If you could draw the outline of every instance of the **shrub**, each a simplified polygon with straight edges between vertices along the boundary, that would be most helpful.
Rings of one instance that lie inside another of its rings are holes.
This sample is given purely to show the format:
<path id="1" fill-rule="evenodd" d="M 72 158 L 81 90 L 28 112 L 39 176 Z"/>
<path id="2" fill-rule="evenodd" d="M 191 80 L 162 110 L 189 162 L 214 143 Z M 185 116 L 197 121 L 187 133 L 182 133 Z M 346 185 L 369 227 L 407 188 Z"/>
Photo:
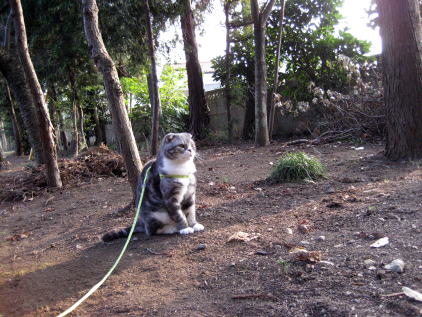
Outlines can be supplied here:
<path id="1" fill-rule="evenodd" d="M 317 180 L 324 177 L 325 173 L 325 169 L 321 162 L 317 158 L 309 156 L 303 152 L 298 152 L 294 153 L 289 153 L 284 155 L 277 161 L 269 178 L 269 181 L 275 183 L 292 182 L 304 180 L 306 179 Z"/>

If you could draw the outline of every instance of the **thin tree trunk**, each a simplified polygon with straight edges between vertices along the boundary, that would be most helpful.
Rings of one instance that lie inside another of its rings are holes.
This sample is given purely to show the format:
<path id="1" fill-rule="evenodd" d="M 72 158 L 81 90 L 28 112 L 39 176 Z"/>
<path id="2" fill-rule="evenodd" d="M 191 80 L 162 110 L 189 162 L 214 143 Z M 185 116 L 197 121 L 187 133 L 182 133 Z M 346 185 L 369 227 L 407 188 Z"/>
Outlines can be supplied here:
<path id="1" fill-rule="evenodd" d="M 62 145 L 64 152 L 67 153 L 68 151 L 68 139 L 65 130 L 65 126 L 63 118 L 63 116 L 60 110 L 56 109 L 57 113 L 59 128 L 60 137 L 60 141 Z"/>
<path id="2" fill-rule="evenodd" d="M 38 164 L 43 164 L 44 160 L 37 113 L 35 107 L 32 95 L 29 89 L 27 81 L 23 70 L 18 59 L 7 50 L 0 48 L 0 70 L 6 79 L 14 97 L 18 104 L 19 105 L 20 113 L 23 123 L 28 135 L 28 139 L 34 153 L 35 159 Z"/>
<path id="3" fill-rule="evenodd" d="M 55 131 L 56 142 L 57 148 L 59 147 L 60 137 L 61 132 L 58 117 L 57 119 L 58 113 L 57 108 L 56 106 L 58 101 L 57 99 L 57 95 L 54 83 L 51 83 L 49 87 L 49 92 L 48 94 L 50 98 L 49 97 L 48 108 L 50 113 L 50 117 Z"/>
<path id="4" fill-rule="evenodd" d="M 249 90 L 253 90 L 248 88 L 247 95 L 246 103 L 246 107 L 244 117 L 243 131 L 242 134 L 243 139 L 250 139 L 253 137 L 252 133 L 254 129 L 254 123 L 255 111 L 254 113 L 255 103 L 254 94 Z"/>
<path id="5" fill-rule="evenodd" d="M 255 146 L 267 146 L 269 143 L 268 124 L 267 117 L 267 76 L 265 56 L 265 45 L 266 23 L 270 12 L 274 4 L 275 0 L 269 0 L 261 10 L 259 7 L 258 0 L 251 0 L 251 8 L 254 25 L 255 63 Z"/>
<path id="6" fill-rule="evenodd" d="M 151 149 L 151 155 L 155 155 L 158 153 L 159 141 L 159 123 L 160 119 L 161 105 L 158 84 L 158 79 L 156 65 L 155 53 L 153 31 L 152 33 L 151 17 L 149 5 L 148 0 L 145 0 L 145 3 L 147 23 L 148 49 L 151 66 L 150 71 L 150 76 L 152 87 L 153 98 L 152 109 Z"/>
<path id="7" fill-rule="evenodd" d="M 14 19 L 15 33 L 19 54 L 23 68 L 27 77 L 28 83 L 36 106 L 40 128 L 41 139 L 43 147 L 45 160 L 47 167 L 47 181 L 50 187 L 62 187 L 62 184 L 59 170 L 57 162 L 57 157 L 56 146 L 54 140 L 54 133 L 47 107 L 45 103 L 43 93 L 34 69 L 29 53 L 27 42 L 26 32 L 21 4 L 19 0 L 8 0 L 13 11 L 12 15 Z"/>
<path id="8" fill-rule="evenodd" d="M 106 92 L 110 110 L 121 146 L 124 159 L 128 173 L 128 177 L 133 193 L 133 197 L 136 197 L 136 193 L 137 179 L 142 169 L 142 164 L 124 102 L 123 93 L 115 66 L 105 47 L 98 25 L 98 8 L 95 0 L 82 0 L 83 8 L 83 13 L 84 27 L 87 40 L 90 47 L 93 59 L 97 67 L 103 75 Z"/>
<path id="9" fill-rule="evenodd" d="M 4 151 L 8 151 L 9 147 L 9 145 L 6 136 L 4 127 L 4 123 L 2 119 L 0 119 L 0 143 L 2 146 L 4 150 Z"/>
<path id="10" fill-rule="evenodd" d="M 422 158 L 422 36 L 420 8 L 417 0 L 377 0 L 381 34 L 383 44 L 382 63 L 384 86 L 384 96 L 386 109 L 387 129 L 386 156 L 393 160 Z"/>
<path id="11" fill-rule="evenodd" d="M 95 124 L 95 134 L 96 140 L 94 145 L 98 147 L 101 143 L 105 143 L 104 138 L 105 140 L 103 133 L 100 122 L 100 120 L 97 106 L 94 106 L 94 111 L 93 115 Z"/>
<path id="12" fill-rule="evenodd" d="M 281 46 L 283 35 L 283 26 L 285 6 L 285 0 L 281 0 L 280 16 L 279 19 L 280 26 L 277 43 L 276 57 L 274 78 L 273 87 L 270 100 L 270 105 L 269 128 L 269 137 L 271 141 L 273 133 L 274 128 L 275 108 L 275 100 L 274 95 L 277 91 L 278 85 L 278 80 L 279 76 L 278 76 L 280 60 L 280 54 Z"/>
<path id="13" fill-rule="evenodd" d="M 21 156 L 23 153 L 23 149 L 22 132 L 21 128 L 17 119 L 15 110 L 14 106 L 14 102 L 12 98 L 8 84 L 6 82 L 5 86 L 6 94 L 6 98 L 9 104 L 9 113 L 11 118 L 13 130 L 14 139 L 15 143 L 15 148 L 16 156 Z"/>
<path id="14" fill-rule="evenodd" d="M 79 142 L 78 123 L 78 113 L 75 99 L 73 99 L 72 106 L 72 114 L 73 132 L 73 136 L 74 136 L 72 144 L 73 144 L 73 156 L 76 157 L 79 155 L 79 148 L 80 140 Z"/>
<path id="15" fill-rule="evenodd" d="M 233 143 L 233 129 L 231 111 L 231 62 L 230 39 L 230 20 L 229 22 L 230 1 L 226 0 L 224 4 L 225 21 L 226 33 L 226 53 L 225 60 L 227 76 L 225 84 L 225 95 L 226 101 L 227 123 L 227 127 L 228 139 L 229 143 Z"/>
<path id="16" fill-rule="evenodd" d="M 193 13 L 190 4 L 190 0 L 183 0 L 184 9 L 181 15 L 181 26 L 183 38 L 187 72 L 189 97 L 188 96 L 190 116 L 190 128 L 194 137 L 198 139 L 202 139 L 206 137 L 209 120 L 209 110 L 206 104 L 201 66 L 199 62 L 197 46 Z"/>
<path id="17" fill-rule="evenodd" d="M 74 72 L 70 69 L 68 70 L 72 93 L 73 102 L 74 120 L 74 125 L 75 139 L 77 142 L 77 146 L 75 152 L 75 156 L 77 156 L 79 152 L 87 148 L 87 144 L 84 131 L 84 115 L 77 89 L 76 80 L 74 76 Z"/>

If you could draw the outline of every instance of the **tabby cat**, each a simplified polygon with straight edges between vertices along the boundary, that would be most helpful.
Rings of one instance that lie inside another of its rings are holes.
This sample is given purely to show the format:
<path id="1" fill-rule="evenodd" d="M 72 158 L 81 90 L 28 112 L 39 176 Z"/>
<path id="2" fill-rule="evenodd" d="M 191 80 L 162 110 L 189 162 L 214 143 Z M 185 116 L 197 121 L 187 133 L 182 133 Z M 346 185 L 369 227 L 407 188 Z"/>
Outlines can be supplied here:
<path id="1" fill-rule="evenodd" d="M 204 230 L 204 226 L 196 221 L 195 199 L 196 183 L 194 158 L 196 153 L 196 147 L 191 135 L 188 133 L 170 133 L 165 136 L 160 146 L 159 153 L 156 159 L 148 162 L 144 167 L 138 181 L 136 202 L 139 204 L 140 194 L 142 187 L 145 186 L 144 196 L 141 207 L 141 214 L 134 232 L 145 232 L 148 236 L 156 234 L 170 234 L 177 233 L 185 235 Z M 127 237 L 132 227 L 128 227 L 120 230 L 114 230 L 105 234 L 101 239 L 106 242 L 119 238 Z M 151 167 L 145 184 L 143 183 L 147 167 Z"/>

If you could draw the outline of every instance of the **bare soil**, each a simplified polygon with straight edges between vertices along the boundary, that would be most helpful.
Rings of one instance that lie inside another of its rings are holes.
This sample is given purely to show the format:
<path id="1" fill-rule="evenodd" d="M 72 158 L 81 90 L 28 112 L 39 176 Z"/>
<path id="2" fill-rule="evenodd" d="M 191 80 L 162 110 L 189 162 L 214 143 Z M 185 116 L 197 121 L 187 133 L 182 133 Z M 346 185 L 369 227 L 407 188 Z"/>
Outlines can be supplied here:
<path id="1" fill-rule="evenodd" d="M 383 145 L 338 143 L 315 146 L 286 146 L 276 141 L 270 147 L 257 149 L 249 144 L 200 148 L 201 159 L 198 163 L 198 220 L 205 225 L 206 231 L 186 236 L 177 235 L 148 237 L 136 235 L 119 266 L 103 286 L 74 312 L 73 316 L 386 316 L 421 316 L 422 304 L 401 294 L 403 285 L 418 291 L 422 291 L 422 175 L 421 162 L 389 162 L 382 157 Z M 55 316 L 67 308 L 102 278 L 114 261 L 124 243 L 123 239 L 106 245 L 98 237 L 111 229 L 131 224 L 133 213 L 119 214 L 114 212 L 131 201 L 130 189 L 125 178 L 96 176 L 79 182 L 65 189 L 39 192 L 34 197 L 26 195 L 26 201 L 4 202 L 0 205 L 0 316 Z M 311 182 L 270 185 L 264 182 L 277 158 L 285 151 L 304 151 L 320 158 L 327 167 L 328 178 L 316 183 Z M 0 186 L 11 186 L 11 180 L 18 181 L 24 173 L 25 159 L 10 157 L 10 170 L 0 171 Z M 300 247 L 321 255 L 321 259 L 300 259 L 288 251 Z M 390 272 L 383 267 L 395 259 L 401 259 L 406 263 L 402 273 Z M 247 242 L 227 242 L 238 231 L 250 234 L 254 239 Z M 370 248 L 375 239 L 389 237 L 389 244 L 380 248 Z M 364 262 L 369 259 L 373 260 L 372 265 Z"/>

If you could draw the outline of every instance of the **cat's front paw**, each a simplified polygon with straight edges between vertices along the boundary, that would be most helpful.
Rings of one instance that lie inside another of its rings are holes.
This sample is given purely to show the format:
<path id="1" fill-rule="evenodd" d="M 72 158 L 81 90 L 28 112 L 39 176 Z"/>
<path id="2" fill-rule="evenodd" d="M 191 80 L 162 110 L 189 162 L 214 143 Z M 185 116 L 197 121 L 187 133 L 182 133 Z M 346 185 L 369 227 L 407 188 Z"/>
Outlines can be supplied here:
<path id="1" fill-rule="evenodd" d="M 202 231 L 204 230 L 204 226 L 202 224 L 198 223 L 196 223 L 192 228 L 194 232 Z"/>
<path id="2" fill-rule="evenodd" d="M 193 233 L 194 231 L 194 229 L 189 227 L 179 230 L 179 234 L 183 235 L 187 235 Z"/>

